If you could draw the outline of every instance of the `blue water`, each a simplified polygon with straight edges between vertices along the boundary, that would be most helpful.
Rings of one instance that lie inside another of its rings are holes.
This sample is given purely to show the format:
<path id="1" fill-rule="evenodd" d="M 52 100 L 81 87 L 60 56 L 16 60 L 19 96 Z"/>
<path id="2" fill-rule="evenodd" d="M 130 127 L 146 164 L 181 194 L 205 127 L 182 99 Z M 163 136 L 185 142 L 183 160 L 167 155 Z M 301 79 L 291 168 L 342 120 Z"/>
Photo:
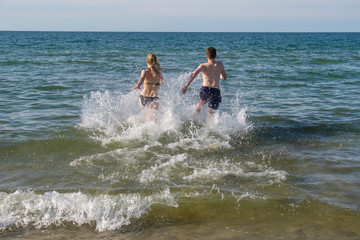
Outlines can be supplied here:
<path id="1" fill-rule="evenodd" d="M 72 238 L 80 235 L 85 238 L 158 239 L 199 239 L 240 238 L 261 239 L 265 235 L 270 238 L 337 239 L 355 239 L 359 238 L 360 166 L 360 33 L 145 33 L 55 32 L 0 32 L 0 235 L 5 238 L 45 239 L 50 234 L 56 238 Z M 206 123 L 206 109 L 195 118 L 191 117 L 201 83 L 201 75 L 192 83 L 186 96 L 180 92 L 191 73 L 201 63 L 205 61 L 205 49 L 210 46 L 215 46 L 228 74 L 228 80 L 221 81 L 222 103 L 213 120 Z M 138 105 L 138 92 L 132 90 L 146 65 L 146 54 L 155 52 L 164 70 L 165 83 L 160 90 L 160 107 L 155 122 L 144 121 L 144 111 Z"/>

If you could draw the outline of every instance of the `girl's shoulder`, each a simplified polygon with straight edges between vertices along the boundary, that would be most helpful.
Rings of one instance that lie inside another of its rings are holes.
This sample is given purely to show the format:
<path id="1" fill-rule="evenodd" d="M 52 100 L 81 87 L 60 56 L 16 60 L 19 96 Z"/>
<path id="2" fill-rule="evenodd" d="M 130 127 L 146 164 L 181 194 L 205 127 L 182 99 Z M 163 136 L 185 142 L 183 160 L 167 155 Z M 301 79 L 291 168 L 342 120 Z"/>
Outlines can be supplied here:
<path id="1" fill-rule="evenodd" d="M 142 71 L 142 75 L 146 76 L 149 75 L 150 71 L 149 69 L 143 69 Z"/>

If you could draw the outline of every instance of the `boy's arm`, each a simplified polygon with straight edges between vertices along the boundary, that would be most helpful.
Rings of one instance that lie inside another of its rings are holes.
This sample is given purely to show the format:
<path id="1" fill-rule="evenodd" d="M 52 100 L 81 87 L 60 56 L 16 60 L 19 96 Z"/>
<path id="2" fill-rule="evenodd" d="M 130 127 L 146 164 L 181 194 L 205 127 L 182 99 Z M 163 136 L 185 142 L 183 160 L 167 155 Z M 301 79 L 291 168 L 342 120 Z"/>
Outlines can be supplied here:
<path id="1" fill-rule="evenodd" d="M 220 77 L 225 80 L 227 79 L 227 75 L 224 67 L 222 63 L 221 62 L 222 68 L 222 69 Z"/>
<path id="2" fill-rule="evenodd" d="M 202 72 L 203 68 L 202 63 L 190 76 L 187 82 L 182 90 L 182 94 L 185 94 L 187 91 L 187 89 L 191 82 L 197 77 L 200 72 Z"/>
<path id="3" fill-rule="evenodd" d="M 143 83 L 145 79 L 145 70 L 142 70 L 140 79 L 139 80 L 137 84 L 133 89 L 134 90 L 138 90 L 142 89 L 140 87 Z"/>

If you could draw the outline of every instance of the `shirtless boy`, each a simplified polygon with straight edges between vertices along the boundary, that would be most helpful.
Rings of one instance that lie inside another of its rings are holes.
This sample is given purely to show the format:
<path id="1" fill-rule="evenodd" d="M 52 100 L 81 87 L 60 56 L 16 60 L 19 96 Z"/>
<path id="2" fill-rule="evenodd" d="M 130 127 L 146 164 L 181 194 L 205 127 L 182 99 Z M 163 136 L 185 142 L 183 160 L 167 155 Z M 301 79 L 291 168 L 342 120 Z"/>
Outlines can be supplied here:
<path id="1" fill-rule="evenodd" d="M 221 101 L 220 85 L 219 83 L 221 78 L 225 80 L 228 79 L 222 62 L 215 60 L 217 56 L 215 48 L 209 47 L 206 51 L 206 57 L 209 62 L 200 64 L 198 68 L 191 74 L 185 86 L 182 90 L 182 94 L 185 94 L 189 85 L 198 75 L 201 71 L 203 74 L 203 85 L 200 90 L 200 100 L 196 106 L 196 112 L 200 112 L 203 105 L 208 103 L 208 119 L 210 119 L 214 113 L 215 110 L 217 110 Z"/>

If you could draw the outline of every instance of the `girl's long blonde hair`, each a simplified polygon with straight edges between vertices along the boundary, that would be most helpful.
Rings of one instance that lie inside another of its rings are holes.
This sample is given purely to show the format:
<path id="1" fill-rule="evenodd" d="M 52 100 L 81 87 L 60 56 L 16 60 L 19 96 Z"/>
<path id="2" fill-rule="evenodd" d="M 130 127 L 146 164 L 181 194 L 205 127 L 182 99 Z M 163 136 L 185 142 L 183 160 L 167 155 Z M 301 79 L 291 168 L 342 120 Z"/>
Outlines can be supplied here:
<path id="1" fill-rule="evenodd" d="M 146 60 L 149 65 L 150 65 L 150 69 L 152 76 L 156 77 L 159 73 L 160 75 L 160 71 L 166 72 L 161 66 L 158 61 L 157 56 L 153 53 L 149 53 Z"/>

